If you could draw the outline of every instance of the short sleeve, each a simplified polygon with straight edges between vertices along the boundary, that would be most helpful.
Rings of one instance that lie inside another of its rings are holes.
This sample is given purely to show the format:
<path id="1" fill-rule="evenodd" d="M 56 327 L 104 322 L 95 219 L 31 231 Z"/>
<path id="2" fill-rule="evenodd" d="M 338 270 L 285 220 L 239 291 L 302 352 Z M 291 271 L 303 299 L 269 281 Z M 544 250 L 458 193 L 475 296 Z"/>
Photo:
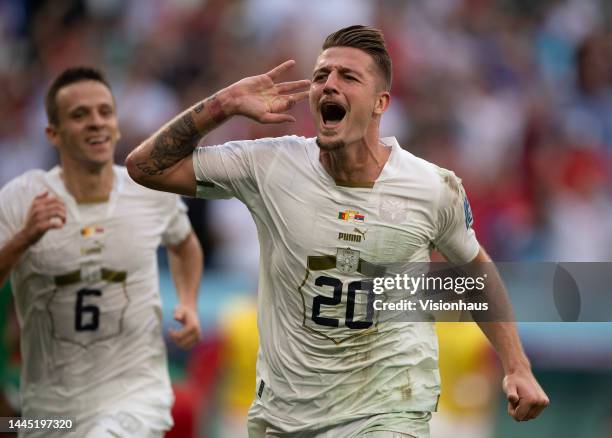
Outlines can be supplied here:
<path id="1" fill-rule="evenodd" d="M 187 213 L 187 208 L 184 202 L 177 196 L 172 196 L 173 200 L 173 207 L 170 219 L 166 228 L 162 234 L 162 244 L 166 246 L 179 244 L 186 238 L 192 229 Z"/>
<path id="2" fill-rule="evenodd" d="M 16 234 L 22 225 L 22 218 L 25 214 L 19 214 L 18 210 L 23 204 L 23 194 L 20 194 L 18 180 L 13 180 L 3 187 L 0 191 L 0 247 L 5 245 L 4 244 Z"/>
<path id="3" fill-rule="evenodd" d="M 227 199 L 234 197 L 243 200 L 257 192 L 257 187 L 253 159 L 253 148 L 257 147 L 259 141 L 233 141 L 217 146 L 206 146 L 197 148 L 193 153 L 193 163 L 197 186 L 196 196 L 200 198 L 215 199 Z"/>
<path id="4" fill-rule="evenodd" d="M 480 246 L 472 227 L 473 219 L 469 201 L 459 178 L 451 171 L 439 169 L 440 176 L 442 180 L 437 213 L 436 235 L 433 242 L 435 246 L 451 263 L 462 264 L 472 261 L 478 253 Z"/>

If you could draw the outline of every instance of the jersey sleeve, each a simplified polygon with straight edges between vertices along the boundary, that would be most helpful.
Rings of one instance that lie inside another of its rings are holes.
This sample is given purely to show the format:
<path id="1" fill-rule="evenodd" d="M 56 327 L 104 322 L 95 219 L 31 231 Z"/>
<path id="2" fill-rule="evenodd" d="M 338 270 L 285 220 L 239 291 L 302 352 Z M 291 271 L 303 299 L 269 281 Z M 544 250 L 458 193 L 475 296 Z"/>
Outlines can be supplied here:
<path id="1" fill-rule="evenodd" d="M 233 141 L 217 146 L 206 146 L 197 148 L 193 154 L 193 162 L 197 185 L 196 196 L 200 198 L 215 199 L 228 199 L 234 196 L 242 201 L 257 192 L 256 164 L 254 162 L 261 140 L 252 141 Z"/>
<path id="2" fill-rule="evenodd" d="M 13 180 L 4 186 L 0 191 L 0 247 L 7 243 L 18 231 L 21 226 L 25 212 L 18 212 L 19 208 L 23 206 L 23 194 L 20 195 L 19 180 Z"/>
<path id="3" fill-rule="evenodd" d="M 469 201 L 459 178 L 451 171 L 440 169 L 441 185 L 437 214 L 436 235 L 433 242 L 435 247 L 446 257 L 449 262 L 456 264 L 463 264 L 472 261 L 478 253 L 480 246 L 472 227 L 473 219 Z"/>
<path id="4" fill-rule="evenodd" d="M 180 198 L 179 196 L 172 196 L 170 203 L 171 205 L 169 211 L 171 211 L 168 224 L 162 235 L 162 243 L 164 246 L 180 244 L 184 240 L 192 229 L 187 213 L 187 208 L 184 202 Z"/>

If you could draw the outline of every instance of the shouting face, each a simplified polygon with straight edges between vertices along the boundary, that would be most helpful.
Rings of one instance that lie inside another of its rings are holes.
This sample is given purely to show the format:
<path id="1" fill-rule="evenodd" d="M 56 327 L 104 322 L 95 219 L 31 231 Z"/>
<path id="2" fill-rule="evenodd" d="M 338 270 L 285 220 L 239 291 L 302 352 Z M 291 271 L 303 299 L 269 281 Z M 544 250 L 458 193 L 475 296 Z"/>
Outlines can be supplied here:
<path id="1" fill-rule="evenodd" d="M 317 130 L 317 142 L 320 148 L 326 150 L 334 150 L 363 139 L 368 129 L 377 128 L 379 119 L 389 103 L 389 93 L 384 90 L 383 80 L 371 56 L 362 50 L 350 47 L 332 47 L 323 51 L 316 61 L 309 96 L 310 106 Z"/>

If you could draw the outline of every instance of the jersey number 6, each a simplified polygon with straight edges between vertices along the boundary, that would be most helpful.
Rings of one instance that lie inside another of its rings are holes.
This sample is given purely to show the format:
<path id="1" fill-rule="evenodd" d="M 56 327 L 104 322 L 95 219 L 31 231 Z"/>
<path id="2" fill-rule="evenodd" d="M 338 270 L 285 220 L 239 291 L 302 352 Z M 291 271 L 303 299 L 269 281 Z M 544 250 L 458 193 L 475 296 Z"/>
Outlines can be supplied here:
<path id="1" fill-rule="evenodd" d="M 98 329 L 99 323 L 100 310 L 98 306 L 92 305 L 85 305 L 84 302 L 85 297 L 90 296 L 101 296 L 102 294 L 101 290 L 84 288 L 77 291 L 77 298 L 75 306 L 75 331 L 94 331 Z M 85 315 L 91 315 L 88 317 Z"/>

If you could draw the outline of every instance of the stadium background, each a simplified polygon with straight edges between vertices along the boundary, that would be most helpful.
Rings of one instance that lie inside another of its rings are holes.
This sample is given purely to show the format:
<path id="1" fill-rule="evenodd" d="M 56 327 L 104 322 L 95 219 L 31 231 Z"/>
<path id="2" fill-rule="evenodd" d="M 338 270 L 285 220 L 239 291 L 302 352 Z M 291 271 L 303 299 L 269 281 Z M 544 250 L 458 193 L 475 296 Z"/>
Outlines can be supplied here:
<path id="1" fill-rule="evenodd" d="M 612 261 L 612 42 L 611 23 L 612 3 L 605 0 L 431 0 L 423 1 L 311 0 L 307 1 L 275 0 L 0 0 L 0 186 L 29 168 L 50 168 L 58 159 L 44 136 L 43 96 L 51 78 L 67 66 L 84 63 L 102 68 L 109 75 L 117 100 L 122 136 L 117 153 L 117 162 L 150 133 L 183 108 L 244 76 L 261 73 L 290 57 L 298 61 L 293 78 L 308 77 L 324 36 L 337 28 L 354 23 L 372 24 L 384 30 L 394 63 L 393 103 L 383 119 L 382 134 L 395 136 L 410 152 L 454 170 L 463 180 L 473 208 L 477 235 L 495 260 Z M 536 422 L 516 425 L 506 415 L 496 358 L 473 326 L 440 325 L 443 399 L 433 425 L 433 437 L 612 437 L 612 330 L 608 324 L 521 324 L 521 334 L 537 375 L 553 403 Z M 246 211 L 234 201 L 189 201 L 191 219 L 206 250 L 206 270 L 199 302 L 205 335 L 202 344 L 188 355 L 169 345 L 171 368 L 178 398 L 174 436 L 185 436 L 191 429 L 201 436 L 237 436 L 254 390 L 253 368 L 256 340 L 253 299 L 256 288 L 257 250 L 254 227 Z M 261 126 L 244 119 L 234 119 L 207 137 L 206 143 L 295 133 L 308 136 L 314 133 L 306 105 L 297 106 L 295 125 Z M 4 290 L 0 308 L 3 333 L 0 370 L 7 400 L 14 402 L 18 363 L 16 327 Z M 162 253 L 162 290 L 166 328 L 172 327 L 171 310 L 175 299 Z"/>

